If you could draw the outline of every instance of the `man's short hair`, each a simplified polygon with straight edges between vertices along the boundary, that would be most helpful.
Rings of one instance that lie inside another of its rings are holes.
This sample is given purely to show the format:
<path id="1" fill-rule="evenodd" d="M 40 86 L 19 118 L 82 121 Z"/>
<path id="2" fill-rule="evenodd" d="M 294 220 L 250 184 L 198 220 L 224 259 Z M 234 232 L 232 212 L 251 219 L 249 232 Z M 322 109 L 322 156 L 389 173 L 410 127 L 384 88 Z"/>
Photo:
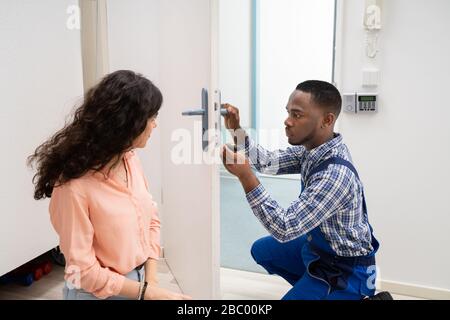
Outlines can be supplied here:
<path id="1" fill-rule="evenodd" d="M 336 115 L 336 119 L 339 115 L 341 110 L 342 100 L 341 96 L 339 92 L 335 86 L 330 83 L 324 81 L 314 80 L 308 80 L 297 85 L 296 90 L 311 94 L 311 98 L 313 102 L 320 106 L 325 108 Z"/>

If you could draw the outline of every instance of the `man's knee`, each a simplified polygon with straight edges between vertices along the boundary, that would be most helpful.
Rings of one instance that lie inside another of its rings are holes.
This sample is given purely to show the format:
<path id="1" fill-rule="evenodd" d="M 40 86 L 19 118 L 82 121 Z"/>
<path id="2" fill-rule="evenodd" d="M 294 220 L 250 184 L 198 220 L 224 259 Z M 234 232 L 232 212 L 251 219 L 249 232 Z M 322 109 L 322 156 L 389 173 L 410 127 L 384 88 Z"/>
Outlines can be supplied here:
<path id="1" fill-rule="evenodd" d="M 268 236 L 259 239 L 254 242 L 251 248 L 251 254 L 256 263 L 261 264 L 261 262 L 265 261 L 270 260 L 269 247 L 273 241 L 277 241 L 270 236 Z"/>

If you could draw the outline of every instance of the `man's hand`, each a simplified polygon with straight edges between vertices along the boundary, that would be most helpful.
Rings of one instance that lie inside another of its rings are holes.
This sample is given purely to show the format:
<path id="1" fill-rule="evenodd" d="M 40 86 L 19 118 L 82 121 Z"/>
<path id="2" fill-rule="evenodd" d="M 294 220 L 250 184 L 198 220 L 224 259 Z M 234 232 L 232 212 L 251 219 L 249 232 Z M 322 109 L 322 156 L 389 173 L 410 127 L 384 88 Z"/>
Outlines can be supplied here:
<path id="1" fill-rule="evenodd" d="M 233 130 L 241 129 L 240 124 L 239 109 L 227 103 L 226 103 L 221 106 L 225 109 L 229 112 L 224 116 L 225 127 L 228 129 Z"/>
<path id="2" fill-rule="evenodd" d="M 225 145 L 224 144 L 222 151 L 222 160 L 225 167 L 229 172 L 239 178 L 243 177 L 252 173 L 252 171 L 248 160 L 242 152 L 235 152 Z"/>
<path id="3" fill-rule="evenodd" d="M 240 181 L 246 193 L 250 192 L 258 186 L 259 182 L 252 170 L 248 160 L 242 152 L 234 152 L 225 146 L 223 146 L 222 155 L 222 160 L 225 167 L 229 172 L 237 177 Z"/>
<path id="4" fill-rule="evenodd" d="M 231 105 L 226 103 L 221 106 L 229 112 L 224 116 L 225 127 L 230 131 L 233 138 L 235 145 L 241 145 L 245 143 L 246 131 L 241 128 L 240 124 L 239 109 Z"/>

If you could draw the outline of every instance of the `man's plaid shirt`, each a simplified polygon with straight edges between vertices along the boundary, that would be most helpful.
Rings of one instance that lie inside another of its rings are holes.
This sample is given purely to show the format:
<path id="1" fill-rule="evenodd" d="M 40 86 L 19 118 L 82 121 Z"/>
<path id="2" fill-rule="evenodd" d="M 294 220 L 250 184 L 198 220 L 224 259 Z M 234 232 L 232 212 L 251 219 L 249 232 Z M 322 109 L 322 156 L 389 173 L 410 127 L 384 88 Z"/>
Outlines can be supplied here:
<path id="1" fill-rule="evenodd" d="M 360 180 L 345 166 L 332 164 L 325 170 L 312 175 L 306 183 L 306 187 L 296 200 L 286 209 L 281 207 L 269 194 L 261 184 L 245 195 L 255 215 L 274 238 L 281 242 L 286 242 L 306 234 L 318 226 L 338 256 L 360 256 L 369 254 L 373 249 L 371 245 L 371 234 L 367 214 L 363 210 L 362 185 Z M 245 140 L 245 148 L 251 164 L 258 171 L 265 174 L 279 175 L 300 173 L 302 177 L 307 177 L 309 172 L 320 163 L 328 158 L 337 156 L 351 162 L 351 156 L 339 133 L 334 138 L 321 146 L 309 151 L 304 146 L 295 146 L 287 149 L 270 152 L 258 145 L 248 136 Z"/>

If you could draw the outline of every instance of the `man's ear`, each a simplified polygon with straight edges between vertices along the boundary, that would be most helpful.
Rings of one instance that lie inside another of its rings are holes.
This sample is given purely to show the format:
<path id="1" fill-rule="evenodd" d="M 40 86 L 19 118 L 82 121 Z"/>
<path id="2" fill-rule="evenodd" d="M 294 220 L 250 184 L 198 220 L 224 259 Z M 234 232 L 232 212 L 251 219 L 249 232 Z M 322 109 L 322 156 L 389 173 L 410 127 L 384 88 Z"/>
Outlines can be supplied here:
<path id="1" fill-rule="evenodd" d="M 328 113 L 325 113 L 322 123 L 322 126 L 323 128 L 328 127 L 332 127 L 334 124 L 336 120 L 336 116 L 335 114 L 331 112 L 326 112 Z"/>

